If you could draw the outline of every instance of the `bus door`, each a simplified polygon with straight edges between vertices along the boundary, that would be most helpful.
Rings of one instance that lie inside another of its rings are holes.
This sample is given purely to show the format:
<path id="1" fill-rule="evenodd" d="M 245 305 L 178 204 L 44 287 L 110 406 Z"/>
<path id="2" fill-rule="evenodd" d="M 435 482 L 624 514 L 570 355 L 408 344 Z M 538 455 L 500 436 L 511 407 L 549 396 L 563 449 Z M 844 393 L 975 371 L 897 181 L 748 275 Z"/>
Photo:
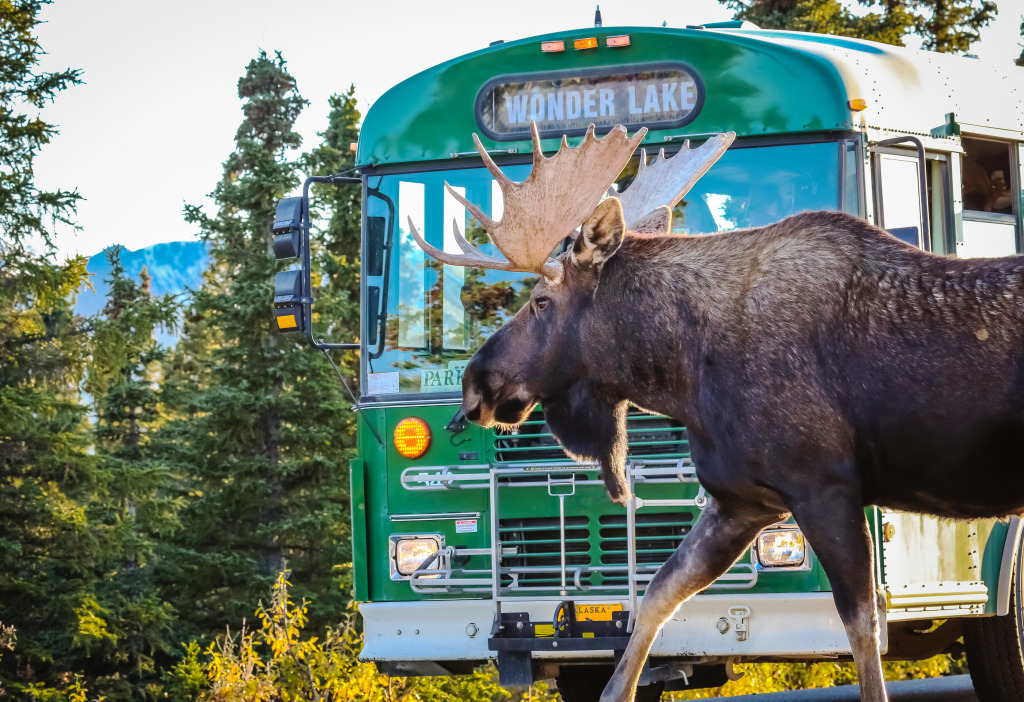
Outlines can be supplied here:
<path id="1" fill-rule="evenodd" d="M 1009 255 L 1021 252 L 1021 154 L 1022 146 L 1012 142 L 964 135 L 961 140 L 964 151 L 962 159 L 962 198 L 963 202 L 962 239 L 957 241 L 956 252 L 959 257 L 988 257 Z"/>
<path id="2" fill-rule="evenodd" d="M 950 155 L 946 153 L 905 148 L 900 144 L 891 146 L 877 145 L 870 150 L 872 170 L 874 209 L 874 223 L 904 241 L 920 248 L 940 254 L 952 254 L 953 210 L 951 198 L 951 182 Z M 921 181 L 923 155 L 924 187 Z M 920 145 L 915 138 L 909 145 Z"/>

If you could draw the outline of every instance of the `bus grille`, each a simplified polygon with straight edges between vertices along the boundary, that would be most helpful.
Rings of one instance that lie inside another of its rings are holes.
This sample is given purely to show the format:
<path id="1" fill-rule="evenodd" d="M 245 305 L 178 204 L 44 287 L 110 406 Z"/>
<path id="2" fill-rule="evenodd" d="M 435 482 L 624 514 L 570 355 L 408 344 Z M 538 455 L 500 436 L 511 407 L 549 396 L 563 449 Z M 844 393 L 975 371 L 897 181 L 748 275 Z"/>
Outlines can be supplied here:
<path id="1" fill-rule="evenodd" d="M 645 566 L 659 566 L 664 563 L 681 542 L 692 526 L 697 516 L 692 512 L 680 511 L 667 513 L 648 513 L 636 515 L 636 562 L 639 569 Z M 626 515 L 602 515 L 599 520 L 601 566 L 622 566 L 628 563 Z M 619 575 L 610 575 L 603 580 L 604 585 L 626 585 L 625 574 Z"/>
<path id="2" fill-rule="evenodd" d="M 560 581 L 561 554 L 560 523 L 557 517 L 502 519 L 498 522 L 502 549 L 514 549 L 516 554 L 502 557 L 502 587 L 526 586 L 541 587 L 557 587 Z M 572 571 L 581 566 L 589 566 L 591 562 L 589 538 L 591 533 L 588 516 L 566 516 L 565 523 L 566 570 Z M 589 584 L 589 575 L 583 575 L 583 584 Z M 514 579 L 509 572 L 517 574 Z"/>
<path id="3" fill-rule="evenodd" d="M 628 453 L 629 457 L 664 458 L 689 457 L 689 445 L 686 428 L 676 421 L 664 416 L 647 414 L 631 408 L 627 417 Z M 496 461 L 512 464 L 534 461 L 569 460 L 545 424 L 542 411 L 538 410 L 531 413 L 528 419 L 510 433 L 496 433 L 494 443 Z"/>

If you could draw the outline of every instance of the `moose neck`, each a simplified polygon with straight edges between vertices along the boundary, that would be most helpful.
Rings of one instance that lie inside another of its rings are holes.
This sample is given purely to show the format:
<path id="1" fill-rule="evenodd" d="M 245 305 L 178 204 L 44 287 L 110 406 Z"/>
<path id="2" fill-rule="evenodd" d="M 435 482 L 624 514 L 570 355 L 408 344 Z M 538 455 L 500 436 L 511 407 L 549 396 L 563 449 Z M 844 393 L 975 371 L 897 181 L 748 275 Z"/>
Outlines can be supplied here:
<path id="1" fill-rule="evenodd" d="M 588 344 L 586 354 L 592 380 L 612 393 L 645 409 L 670 415 L 687 423 L 694 418 L 695 395 L 702 366 L 708 358 L 709 333 L 715 328 L 715 320 L 725 317 L 729 302 L 722 292 L 734 287 L 743 273 L 738 266 L 723 265 L 728 261 L 737 262 L 718 250 L 730 244 L 728 235 L 710 236 L 669 236 L 657 237 L 627 236 L 617 254 L 605 266 L 583 334 L 583 338 L 618 340 L 613 354 Z"/>
<path id="2" fill-rule="evenodd" d="M 706 357 L 707 333 L 728 303 L 714 289 L 738 274 L 721 263 L 729 259 L 715 252 L 719 237 L 649 237 L 627 236 L 619 252 L 606 263 L 596 290 L 581 319 L 580 336 L 581 353 L 589 373 L 564 394 L 543 400 L 546 422 L 568 453 L 577 459 L 600 461 L 602 477 L 613 501 L 623 503 L 630 495 L 623 468 L 627 454 L 626 413 L 629 403 L 689 423 L 697 420 L 695 409 L 701 364 Z"/>

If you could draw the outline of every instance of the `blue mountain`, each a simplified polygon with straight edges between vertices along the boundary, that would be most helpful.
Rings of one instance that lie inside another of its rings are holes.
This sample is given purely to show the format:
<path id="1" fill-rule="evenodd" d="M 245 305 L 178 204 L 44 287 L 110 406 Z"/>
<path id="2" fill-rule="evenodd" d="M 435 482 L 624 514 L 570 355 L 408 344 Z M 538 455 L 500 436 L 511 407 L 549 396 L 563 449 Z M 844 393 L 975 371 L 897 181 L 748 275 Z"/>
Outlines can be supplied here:
<path id="1" fill-rule="evenodd" d="M 144 265 L 151 278 L 151 293 L 157 296 L 167 294 L 177 295 L 199 287 L 208 262 L 208 253 L 205 245 L 198 241 L 183 241 L 158 244 L 133 251 L 124 248 L 121 253 L 121 262 L 127 274 L 137 279 Z M 87 268 L 94 291 L 86 289 L 80 291 L 75 307 L 77 314 L 89 316 L 100 312 L 104 306 L 109 285 L 106 281 L 109 277 L 111 268 L 103 251 L 89 258 Z M 162 343 L 173 341 L 173 337 L 160 334 Z"/>

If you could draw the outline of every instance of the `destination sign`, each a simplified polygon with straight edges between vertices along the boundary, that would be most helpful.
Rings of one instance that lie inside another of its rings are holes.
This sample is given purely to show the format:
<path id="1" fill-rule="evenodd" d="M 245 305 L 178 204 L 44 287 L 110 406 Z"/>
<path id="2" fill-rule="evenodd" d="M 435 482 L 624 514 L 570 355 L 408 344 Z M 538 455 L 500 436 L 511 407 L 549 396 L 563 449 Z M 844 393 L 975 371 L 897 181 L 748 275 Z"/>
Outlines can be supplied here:
<path id="1" fill-rule="evenodd" d="M 478 95 L 476 109 L 477 122 L 488 137 L 498 141 L 522 140 L 530 138 L 530 122 L 536 120 L 541 137 L 584 134 L 592 122 L 601 133 L 620 123 L 632 131 L 642 126 L 650 128 L 675 128 L 687 124 L 698 115 L 704 100 L 703 85 L 692 69 L 677 63 L 662 63 L 654 65 L 624 66 L 589 72 L 576 71 L 501 77 L 487 82 Z"/>

